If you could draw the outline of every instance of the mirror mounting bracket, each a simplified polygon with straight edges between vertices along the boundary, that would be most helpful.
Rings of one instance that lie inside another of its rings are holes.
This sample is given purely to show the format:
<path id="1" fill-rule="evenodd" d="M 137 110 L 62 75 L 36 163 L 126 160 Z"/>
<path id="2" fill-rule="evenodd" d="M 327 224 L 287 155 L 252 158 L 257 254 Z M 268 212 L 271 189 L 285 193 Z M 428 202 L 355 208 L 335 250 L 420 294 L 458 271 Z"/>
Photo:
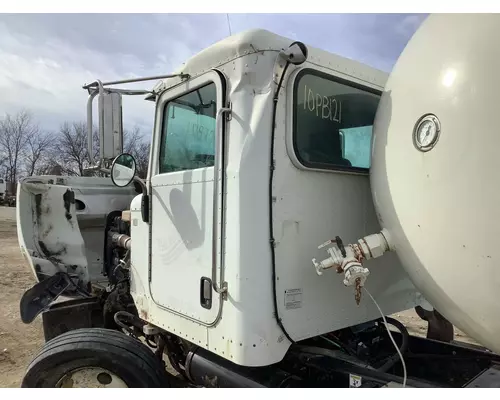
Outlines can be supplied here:
<path id="1" fill-rule="evenodd" d="M 190 78 L 190 74 L 180 73 L 176 74 L 136 78 L 114 81 L 103 82 L 97 80 L 89 84 L 84 85 L 83 89 L 87 90 L 89 94 L 87 105 L 87 148 L 90 159 L 94 160 L 93 135 L 93 121 L 92 110 L 94 97 L 99 96 L 99 125 L 100 155 L 98 164 L 91 167 L 85 170 L 90 172 L 95 171 L 104 172 L 115 158 L 123 152 L 122 100 L 121 99 L 122 95 L 156 95 L 152 90 L 134 90 L 115 88 L 111 88 L 110 86 L 179 77 L 183 80 Z M 110 113 L 105 113 L 105 111 L 110 111 Z"/>

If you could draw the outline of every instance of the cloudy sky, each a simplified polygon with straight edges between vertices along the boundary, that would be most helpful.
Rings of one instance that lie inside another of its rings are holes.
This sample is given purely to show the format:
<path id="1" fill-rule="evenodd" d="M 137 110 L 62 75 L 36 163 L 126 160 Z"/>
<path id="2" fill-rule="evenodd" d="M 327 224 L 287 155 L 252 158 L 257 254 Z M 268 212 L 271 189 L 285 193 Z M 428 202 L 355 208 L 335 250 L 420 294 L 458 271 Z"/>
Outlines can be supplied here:
<path id="1" fill-rule="evenodd" d="M 84 120 L 87 94 L 80 86 L 96 79 L 107 80 L 122 79 L 127 77 L 166 74 L 180 66 L 186 59 L 230 34 L 226 14 L 0 14 L 0 114 L 13 113 L 23 108 L 31 110 L 44 129 L 56 131 L 63 121 Z M 389 72 L 409 39 L 427 15 L 420 14 L 229 14 L 232 33 L 254 28 L 264 28 L 276 33 L 343 56 L 348 57 Z M 152 124 L 152 105 L 142 100 L 124 100 L 124 121 L 126 126 L 138 126 L 148 134 Z M 143 87 L 149 89 L 152 83 Z"/>

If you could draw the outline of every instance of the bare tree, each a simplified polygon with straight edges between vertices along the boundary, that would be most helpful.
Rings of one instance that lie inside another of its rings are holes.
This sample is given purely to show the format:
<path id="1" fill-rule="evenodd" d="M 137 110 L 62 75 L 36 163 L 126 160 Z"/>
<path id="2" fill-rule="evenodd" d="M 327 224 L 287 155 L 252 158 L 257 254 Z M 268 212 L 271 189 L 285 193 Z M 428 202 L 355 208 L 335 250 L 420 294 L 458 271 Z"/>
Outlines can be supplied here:
<path id="1" fill-rule="evenodd" d="M 96 140 L 98 142 L 98 133 L 93 128 L 93 139 L 94 143 L 93 150 L 93 155 L 89 157 L 87 137 L 87 125 L 83 122 L 75 122 L 71 123 L 65 122 L 60 129 L 58 137 L 58 146 L 60 154 L 61 166 L 66 174 L 84 176 L 84 170 L 94 164 L 98 156 L 98 144 L 96 147 Z"/>
<path id="2" fill-rule="evenodd" d="M 85 122 L 76 121 L 63 123 L 57 133 L 44 133 L 34 121 L 31 113 L 27 111 L 21 111 L 13 116 L 8 114 L 0 122 L 0 174 L 10 182 L 14 183 L 18 180 L 21 173 L 28 175 L 37 175 L 58 174 L 83 176 L 87 168 L 98 163 L 99 155 L 99 136 L 97 128 L 93 126 L 93 154 L 89 157 L 87 138 L 87 126 Z M 137 174 L 145 179 L 147 173 L 150 147 L 137 127 L 129 130 L 124 130 L 124 151 L 133 155 L 137 162 Z"/>
<path id="3" fill-rule="evenodd" d="M 147 176 L 150 148 L 150 144 L 145 142 L 140 142 L 136 148 L 133 154 L 136 160 L 137 164 L 137 173 L 139 177 L 145 179 Z"/>
<path id="4" fill-rule="evenodd" d="M 39 131 L 38 124 L 34 122 L 33 118 L 30 112 L 23 110 L 13 116 L 7 113 L 5 118 L 0 121 L 0 152 L 7 168 L 7 179 L 11 184 L 15 185 L 18 179 L 20 163 L 22 156 L 27 144 L 28 139 L 38 135 Z"/>
<path id="5" fill-rule="evenodd" d="M 52 161 L 50 151 L 54 144 L 54 134 L 39 132 L 39 135 L 28 136 L 26 141 L 25 164 L 25 169 L 28 176 L 34 175 L 38 168 L 43 167 Z"/>
<path id="6" fill-rule="evenodd" d="M 142 141 L 143 137 L 138 127 L 135 127 L 130 131 L 126 129 L 123 130 L 123 141 L 124 143 L 123 148 L 125 153 L 130 153 L 134 152 L 140 142 Z"/>
<path id="7" fill-rule="evenodd" d="M 64 174 L 67 175 L 72 174 L 67 172 L 63 165 L 54 157 L 49 156 L 54 153 L 51 151 L 37 166 L 34 172 L 34 175 L 60 175 Z"/>
<path id="8" fill-rule="evenodd" d="M 138 176 L 142 178 L 146 178 L 148 166 L 150 145 L 145 140 L 138 127 L 134 127 L 131 131 L 124 129 L 124 152 L 131 154 L 136 159 L 137 165 L 137 172 Z"/>

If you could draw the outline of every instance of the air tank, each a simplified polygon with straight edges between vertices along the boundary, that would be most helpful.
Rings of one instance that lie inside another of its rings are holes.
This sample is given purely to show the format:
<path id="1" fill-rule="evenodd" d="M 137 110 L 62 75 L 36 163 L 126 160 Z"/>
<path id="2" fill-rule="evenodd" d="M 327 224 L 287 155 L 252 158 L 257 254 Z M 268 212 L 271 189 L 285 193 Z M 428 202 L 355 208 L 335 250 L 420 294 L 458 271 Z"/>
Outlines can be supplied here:
<path id="1" fill-rule="evenodd" d="M 411 279 L 429 302 L 457 327 L 491 350 L 500 353 L 500 76 L 500 14 L 441 14 L 429 16 L 408 43 L 390 75 L 377 112 L 372 147 L 371 187 L 380 224 L 390 232 L 392 244 Z"/>

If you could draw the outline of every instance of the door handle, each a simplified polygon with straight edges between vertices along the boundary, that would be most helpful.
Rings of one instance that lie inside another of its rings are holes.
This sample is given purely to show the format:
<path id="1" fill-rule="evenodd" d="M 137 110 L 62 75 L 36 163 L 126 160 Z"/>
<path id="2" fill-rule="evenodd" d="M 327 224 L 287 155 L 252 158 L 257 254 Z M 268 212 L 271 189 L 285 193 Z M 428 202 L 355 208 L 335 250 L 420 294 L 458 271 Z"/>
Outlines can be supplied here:
<path id="1" fill-rule="evenodd" d="M 212 305 L 212 283 L 211 279 L 206 277 L 202 277 L 200 283 L 200 303 L 202 307 L 207 309 L 211 309 Z"/>

